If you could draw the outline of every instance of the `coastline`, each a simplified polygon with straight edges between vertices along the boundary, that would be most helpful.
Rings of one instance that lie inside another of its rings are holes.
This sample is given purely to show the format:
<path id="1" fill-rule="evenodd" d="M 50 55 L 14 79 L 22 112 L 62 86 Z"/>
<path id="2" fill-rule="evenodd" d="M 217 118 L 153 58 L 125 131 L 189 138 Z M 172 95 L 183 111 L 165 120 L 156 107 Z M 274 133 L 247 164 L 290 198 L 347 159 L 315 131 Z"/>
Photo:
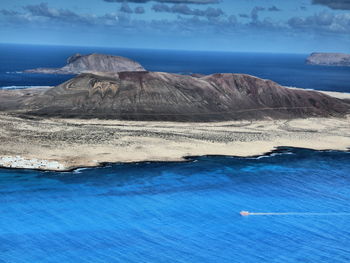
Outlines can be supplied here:
<path id="1" fill-rule="evenodd" d="M 0 150 L 0 166 L 4 168 L 32 169 L 50 171 L 70 171 L 80 168 L 96 167 L 111 163 L 156 162 L 175 162 L 188 160 L 195 156 L 220 156 L 253 157 L 266 155 L 282 147 L 305 148 L 315 150 L 329 150 L 348 151 L 350 146 L 350 130 L 348 126 L 350 115 L 344 118 L 317 118 L 286 120 L 238 121 L 207 123 L 189 123 L 130 121 L 65 119 L 50 118 L 46 119 L 40 118 L 24 119 L 12 114 L 0 113 L 0 127 L 1 141 L 7 142 Z M 7 163 L 1 162 L 7 155 Z"/>
<path id="2" fill-rule="evenodd" d="M 272 157 L 276 154 L 280 155 L 287 154 L 292 154 L 292 150 L 307 150 L 321 152 L 337 152 L 350 153 L 350 146 L 346 150 L 324 149 L 319 150 L 308 148 L 297 147 L 283 146 L 279 146 L 274 149 L 268 152 L 263 153 L 258 155 L 239 156 L 233 155 L 208 155 L 184 156 L 178 160 L 156 160 L 152 161 L 146 160 L 141 161 L 121 162 L 103 162 L 99 163 L 95 166 L 87 166 L 73 167 L 68 169 L 64 168 L 60 169 L 48 169 L 37 167 L 16 167 L 4 166 L 0 165 L 0 169 L 13 170 L 29 170 L 33 171 L 66 173 L 73 172 L 77 172 L 80 170 L 87 169 L 102 168 L 108 166 L 122 164 L 135 164 L 158 163 L 173 163 L 194 162 L 197 158 L 206 157 L 218 157 L 237 158 L 258 159 L 268 157 Z M 51 162 L 60 165 L 62 165 L 58 163 L 54 161 Z M 47 160 L 40 160 L 46 162 L 50 162 Z"/>
<path id="3" fill-rule="evenodd" d="M 283 86 L 290 89 L 301 90 L 310 90 L 319 92 L 329 96 L 343 100 L 350 100 L 350 93 L 346 92 L 328 91 L 319 90 L 309 89 L 305 89 L 296 87 L 288 86 Z"/>
<path id="4" fill-rule="evenodd" d="M 325 91 L 318 91 L 320 92 L 330 96 L 333 97 L 344 100 L 350 100 L 350 93 L 341 92 Z"/>

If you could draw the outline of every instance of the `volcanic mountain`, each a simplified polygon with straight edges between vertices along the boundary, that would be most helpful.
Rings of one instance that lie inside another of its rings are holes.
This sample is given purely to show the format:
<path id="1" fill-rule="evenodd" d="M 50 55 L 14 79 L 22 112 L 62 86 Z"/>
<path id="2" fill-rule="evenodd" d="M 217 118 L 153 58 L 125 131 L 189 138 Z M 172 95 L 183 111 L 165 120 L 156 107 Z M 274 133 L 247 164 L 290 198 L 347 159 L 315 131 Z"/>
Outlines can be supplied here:
<path id="1" fill-rule="evenodd" d="M 2 110 L 20 108 L 28 114 L 34 115 L 79 118 L 100 118 L 134 120 L 187 121 L 211 121 L 272 118 L 287 119 L 302 117 L 318 117 L 341 116 L 349 113 L 349 104 L 341 100 L 316 91 L 285 88 L 272 81 L 242 74 L 216 74 L 205 76 L 188 76 L 157 72 L 145 72 L 128 72 L 101 74 L 82 74 L 58 86 L 37 92 L 28 90 L 10 94 L 8 90 L 5 96 L 0 94 L 0 98 L 7 98 L 7 104 L 2 104 Z"/>
<path id="2" fill-rule="evenodd" d="M 85 73 L 108 72 L 112 72 L 135 71 L 146 71 L 139 63 L 124 57 L 107 55 L 101 54 L 91 54 L 87 55 L 75 54 L 67 59 L 67 65 L 61 68 L 42 68 L 27 70 L 24 72 L 29 73 L 57 74 L 76 74 Z"/>

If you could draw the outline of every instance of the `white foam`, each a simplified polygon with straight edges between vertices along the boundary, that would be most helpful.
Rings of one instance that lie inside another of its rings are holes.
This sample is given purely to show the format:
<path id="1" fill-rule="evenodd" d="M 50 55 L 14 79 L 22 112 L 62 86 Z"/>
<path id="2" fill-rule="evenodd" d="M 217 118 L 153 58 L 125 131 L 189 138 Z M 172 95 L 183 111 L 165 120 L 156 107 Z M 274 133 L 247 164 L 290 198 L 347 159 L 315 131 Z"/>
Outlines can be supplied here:
<path id="1" fill-rule="evenodd" d="M 4 90 L 8 90 L 23 89 L 38 88 L 46 88 L 50 86 L 3 86 L 5 87 L 0 87 L 0 89 Z"/>
<path id="2" fill-rule="evenodd" d="M 320 91 L 318 90 L 317 90 L 309 88 L 308 89 L 304 88 L 300 88 L 292 86 L 285 86 L 283 87 L 291 89 L 303 90 L 316 91 Z"/>
<path id="3" fill-rule="evenodd" d="M 296 153 L 290 152 L 272 152 L 274 153 L 259 156 L 255 157 L 243 158 L 246 159 L 250 159 L 257 160 L 265 158 L 269 158 L 281 155 L 293 155 Z"/>
<path id="4" fill-rule="evenodd" d="M 12 71 L 7 71 L 6 74 L 23 74 L 23 72 L 21 71 L 16 71 L 10 72 Z"/>
<path id="5" fill-rule="evenodd" d="M 90 168 L 79 168 L 77 169 L 76 169 L 72 172 L 78 174 L 79 174 L 83 172 L 85 170 L 92 169 Z"/>

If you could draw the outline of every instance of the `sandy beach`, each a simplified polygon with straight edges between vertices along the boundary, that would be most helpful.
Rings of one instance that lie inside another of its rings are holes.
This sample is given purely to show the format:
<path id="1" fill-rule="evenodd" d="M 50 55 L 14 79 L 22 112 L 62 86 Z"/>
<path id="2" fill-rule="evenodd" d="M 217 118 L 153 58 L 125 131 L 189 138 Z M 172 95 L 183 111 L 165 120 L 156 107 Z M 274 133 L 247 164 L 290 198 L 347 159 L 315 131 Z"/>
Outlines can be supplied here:
<path id="1" fill-rule="evenodd" d="M 82 167 L 94 167 L 106 162 L 175 161 L 181 161 L 187 156 L 216 155 L 243 156 L 252 156 L 261 155 L 274 150 L 280 146 L 299 147 L 320 150 L 348 150 L 350 146 L 350 116 L 343 118 L 317 118 L 286 120 L 243 121 L 199 123 L 163 122 L 138 122 L 134 121 L 63 119 L 24 118 L 8 113 L 0 113 L 0 135 L 1 139 L 0 158 L 0 166 L 14 168 L 28 168 L 46 170 L 62 171 Z"/>
<path id="2" fill-rule="evenodd" d="M 317 91 L 327 95 L 333 97 L 344 100 L 350 100 L 350 93 L 344 92 L 327 91 L 317 90 Z M 286 88 L 300 90 L 304 90 L 301 88 L 285 86 Z"/>

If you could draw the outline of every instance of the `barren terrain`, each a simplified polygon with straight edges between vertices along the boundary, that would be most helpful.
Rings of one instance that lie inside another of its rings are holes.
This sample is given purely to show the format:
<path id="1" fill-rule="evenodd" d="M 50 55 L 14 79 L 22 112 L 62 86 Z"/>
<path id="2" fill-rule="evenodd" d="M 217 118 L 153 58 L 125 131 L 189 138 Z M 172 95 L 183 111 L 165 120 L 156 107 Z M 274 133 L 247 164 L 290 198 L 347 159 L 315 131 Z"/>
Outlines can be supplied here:
<path id="1" fill-rule="evenodd" d="M 31 118 L 21 118 L 15 114 L 5 113 L 0 113 L 0 165 L 4 167 L 25 168 L 31 168 L 47 170 L 67 170 L 79 167 L 85 167 L 96 166 L 105 162 L 174 161 L 181 161 L 186 156 L 214 155 L 251 156 L 264 154 L 273 150 L 280 146 L 301 147 L 319 150 L 347 150 L 350 146 L 350 116 L 343 118 L 315 118 L 287 120 L 239 121 L 202 123 L 156 122 L 85 119 Z"/>

